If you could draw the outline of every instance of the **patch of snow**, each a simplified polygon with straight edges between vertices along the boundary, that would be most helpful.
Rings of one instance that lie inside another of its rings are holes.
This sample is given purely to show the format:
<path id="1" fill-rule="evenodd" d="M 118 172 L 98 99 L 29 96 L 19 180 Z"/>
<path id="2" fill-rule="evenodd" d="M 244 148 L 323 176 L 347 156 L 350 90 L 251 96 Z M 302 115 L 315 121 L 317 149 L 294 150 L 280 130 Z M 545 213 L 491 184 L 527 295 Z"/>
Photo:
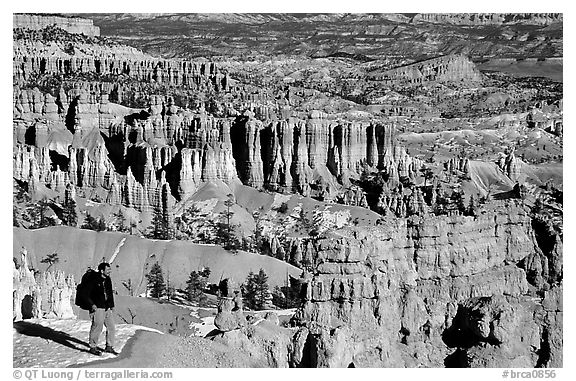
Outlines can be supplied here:
<path id="1" fill-rule="evenodd" d="M 276 193 L 275 192 L 271 208 L 272 209 L 274 209 L 279 207 L 283 204 L 282 203 L 290 201 L 291 195 L 287 195 Z"/>
<path id="2" fill-rule="evenodd" d="M 61 368 L 96 360 L 113 358 L 115 355 L 104 353 L 98 357 L 88 353 L 88 338 L 91 322 L 86 320 L 60 319 L 28 319 L 14 324 L 21 324 L 27 333 L 19 333 L 17 326 L 13 332 L 13 367 L 57 367 Z M 164 334 L 155 329 L 138 325 L 126 324 L 116 324 L 116 334 L 115 349 L 120 353 L 128 340 L 134 336 L 137 331 L 142 330 Z M 99 347 L 104 348 L 106 334 L 104 329 L 100 337 Z"/>
<path id="3" fill-rule="evenodd" d="M 112 264 L 119 252 L 121 248 L 124 244 L 126 240 L 127 237 L 123 237 L 122 239 L 117 246 L 112 256 L 109 261 L 110 264 Z"/>
<path id="4" fill-rule="evenodd" d="M 220 200 L 216 198 L 212 198 L 207 200 L 202 201 L 198 201 L 194 203 L 194 206 L 199 209 L 202 213 L 211 213 L 216 206 L 219 201 Z"/>
<path id="5" fill-rule="evenodd" d="M 192 317 L 201 320 L 201 322 L 192 322 L 188 325 L 191 330 L 195 330 L 195 336 L 205 337 L 209 333 L 217 328 L 214 323 L 215 316 L 210 316 L 201 318 L 198 311 L 201 309 L 204 310 L 211 310 L 211 308 L 205 308 L 190 306 L 184 306 L 191 310 L 190 315 Z"/>
<path id="6" fill-rule="evenodd" d="M 321 211 L 314 211 L 314 215 L 313 217 L 314 223 L 319 231 L 326 231 L 330 229 L 339 229 L 343 227 L 348 225 L 350 220 L 351 214 L 350 210 L 337 210 L 333 212 L 326 209 Z"/>

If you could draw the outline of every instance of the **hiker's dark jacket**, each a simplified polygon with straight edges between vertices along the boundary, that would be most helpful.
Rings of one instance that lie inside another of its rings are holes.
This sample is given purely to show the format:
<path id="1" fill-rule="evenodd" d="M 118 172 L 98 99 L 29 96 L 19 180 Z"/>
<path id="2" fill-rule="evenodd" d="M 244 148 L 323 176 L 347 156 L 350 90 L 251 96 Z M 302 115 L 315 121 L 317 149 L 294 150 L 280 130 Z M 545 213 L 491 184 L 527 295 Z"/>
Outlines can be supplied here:
<path id="1" fill-rule="evenodd" d="M 96 305 L 97 308 L 103 308 L 108 309 L 114 307 L 114 300 L 112 284 L 110 277 L 103 277 L 100 272 L 95 272 L 88 280 L 86 290 L 86 301 L 89 306 Z"/>

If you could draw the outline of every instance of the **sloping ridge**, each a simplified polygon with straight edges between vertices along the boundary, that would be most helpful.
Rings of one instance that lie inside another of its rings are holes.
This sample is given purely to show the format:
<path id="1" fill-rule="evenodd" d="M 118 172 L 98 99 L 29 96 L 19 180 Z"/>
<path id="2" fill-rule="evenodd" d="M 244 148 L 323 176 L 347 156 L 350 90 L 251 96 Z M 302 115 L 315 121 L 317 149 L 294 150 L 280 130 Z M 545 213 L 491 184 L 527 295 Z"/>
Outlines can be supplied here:
<path id="1" fill-rule="evenodd" d="M 54 252 L 58 252 L 59 262 L 52 266 L 52 270 L 61 270 L 74 275 L 77 282 L 89 265 L 95 268 L 102 259 L 109 261 L 115 251 L 120 247 L 112 265 L 112 277 L 115 289 L 122 295 L 128 295 L 127 289 L 122 286 L 122 281 L 131 280 L 137 294 L 144 292 L 146 285 L 145 275 L 153 264 L 158 261 L 162 267 L 165 279 L 169 277 L 172 286 L 184 288 L 191 271 L 209 267 L 211 271 L 209 282 L 216 283 L 221 279 L 230 278 L 235 282 L 243 283 L 250 271 L 257 272 L 261 267 L 268 274 L 270 287 L 285 285 L 287 275 L 299 278 L 301 270 L 287 263 L 271 257 L 242 251 L 230 252 L 218 246 L 195 244 L 184 241 L 172 241 L 152 240 L 114 232 L 99 232 L 68 227 L 51 227 L 41 229 L 31 230 L 20 228 L 13 228 L 13 256 L 19 259 L 21 247 L 25 247 L 28 252 L 30 266 L 36 269 L 45 269 L 48 265 L 40 263 L 42 259 Z M 124 238 L 124 243 L 119 245 Z"/>

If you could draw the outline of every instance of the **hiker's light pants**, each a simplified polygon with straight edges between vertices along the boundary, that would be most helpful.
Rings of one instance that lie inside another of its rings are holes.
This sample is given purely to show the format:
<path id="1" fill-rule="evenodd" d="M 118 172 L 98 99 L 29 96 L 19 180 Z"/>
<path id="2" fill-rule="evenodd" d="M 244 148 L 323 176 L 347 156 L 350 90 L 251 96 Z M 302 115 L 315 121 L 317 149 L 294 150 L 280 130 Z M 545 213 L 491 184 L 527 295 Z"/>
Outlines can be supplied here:
<path id="1" fill-rule="evenodd" d="M 113 310 L 111 309 L 97 308 L 95 312 L 90 313 L 91 323 L 89 338 L 89 344 L 90 348 L 96 348 L 99 340 L 100 335 L 102 331 L 103 326 L 106 326 L 106 345 L 112 347 L 114 346 L 115 336 L 115 324 L 113 318 Z"/>

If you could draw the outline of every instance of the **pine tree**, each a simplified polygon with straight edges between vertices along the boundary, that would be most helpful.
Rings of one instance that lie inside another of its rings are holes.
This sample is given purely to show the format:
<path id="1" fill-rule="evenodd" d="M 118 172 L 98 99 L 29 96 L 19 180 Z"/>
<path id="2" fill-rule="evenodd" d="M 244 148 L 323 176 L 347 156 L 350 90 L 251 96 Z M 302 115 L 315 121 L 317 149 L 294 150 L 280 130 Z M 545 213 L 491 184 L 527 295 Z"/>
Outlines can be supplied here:
<path id="1" fill-rule="evenodd" d="M 192 271 L 189 278 L 186 283 L 187 285 L 187 292 L 188 300 L 197 302 L 202 303 L 206 298 L 206 297 L 203 291 L 206 287 L 210 273 L 210 268 L 206 268 L 200 271 Z"/>
<path id="2" fill-rule="evenodd" d="M 465 214 L 467 210 L 467 206 L 465 204 L 464 197 L 464 193 L 460 190 L 454 190 L 451 196 L 451 200 L 453 204 L 455 209 L 461 214 Z"/>
<path id="3" fill-rule="evenodd" d="M 232 199 L 233 195 L 229 194 L 227 199 L 224 203 L 227 209 L 220 213 L 220 220 L 216 224 L 216 234 L 219 245 L 220 243 L 226 250 L 235 249 L 240 246 L 240 242 L 233 232 L 234 227 L 231 223 L 231 219 L 234 213 L 230 208 L 234 205 L 234 201 Z"/>
<path id="4" fill-rule="evenodd" d="M 255 275 L 251 270 L 245 282 L 242 286 L 242 294 L 244 299 L 244 303 L 247 307 L 251 309 L 255 309 L 255 300 L 256 296 L 254 279 Z"/>
<path id="5" fill-rule="evenodd" d="M 67 225 L 68 226 L 76 227 L 78 223 L 78 216 L 76 210 L 76 205 L 77 207 L 75 200 L 69 200 L 63 205 L 62 220 L 63 224 Z"/>
<path id="6" fill-rule="evenodd" d="M 253 310 L 263 310 L 271 298 L 268 283 L 268 277 L 263 269 L 260 269 L 257 275 L 250 271 L 244 286 L 244 296 L 246 305 Z"/>
<path id="7" fill-rule="evenodd" d="M 474 196 L 475 195 L 471 195 L 469 201 L 468 209 L 468 213 L 466 213 L 470 216 L 476 216 L 478 215 L 478 211 L 479 205 L 478 207 L 478 202 Z"/>
<path id="8" fill-rule="evenodd" d="M 423 167 L 421 170 L 422 173 L 424 178 L 424 186 L 426 186 L 429 181 L 431 185 L 434 178 L 434 173 L 430 167 Z"/>
<path id="9" fill-rule="evenodd" d="M 48 265 L 47 269 L 45 270 L 47 271 L 55 264 L 59 262 L 58 252 L 55 252 L 51 254 L 48 254 L 46 257 L 41 260 L 41 263 L 47 263 Z"/>
<path id="10" fill-rule="evenodd" d="M 157 261 L 152 267 L 149 272 L 146 276 L 148 284 L 146 289 L 149 291 L 152 298 L 160 298 L 164 295 L 166 290 L 166 286 L 162 272 L 162 268 Z"/>
<path id="11" fill-rule="evenodd" d="M 81 229 L 84 229 L 95 230 L 95 227 L 97 223 L 97 221 L 92 215 L 88 214 L 87 214 L 84 220 L 84 222 L 81 226 Z"/>
<path id="12" fill-rule="evenodd" d="M 281 309 L 288 308 L 287 298 L 286 297 L 279 286 L 276 286 L 272 292 L 273 304 Z"/>
<path id="13" fill-rule="evenodd" d="M 149 238 L 159 239 L 163 239 L 163 221 L 162 214 L 156 211 L 155 210 L 152 221 L 151 230 L 149 234 L 146 236 Z"/>
<path id="14" fill-rule="evenodd" d="M 46 198 L 44 197 L 43 199 L 38 202 L 39 210 L 39 228 L 43 227 L 48 226 L 47 221 L 46 215 L 48 208 L 48 202 Z"/>
<path id="15" fill-rule="evenodd" d="M 97 226 L 97 231 L 103 231 L 107 230 L 105 219 L 102 217 L 98 219 Z"/>
<path id="16" fill-rule="evenodd" d="M 157 239 L 168 240 L 173 238 L 173 230 L 171 229 L 168 216 L 164 213 L 160 211 L 156 210 L 153 216 L 152 223 L 146 236 L 148 238 Z"/>
<path id="17" fill-rule="evenodd" d="M 106 224 L 104 219 L 102 218 L 97 219 L 89 214 L 87 214 L 87 215 L 82 226 L 81 225 L 81 229 L 85 229 L 97 231 L 102 231 L 106 230 Z"/>
<path id="18" fill-rule="evenodd" d="M 47 214 L 49 209 L 50 209 L 49 202 L 46 197 L 44 197 L 36 203 L 27 208 L 28 214 L 32 223 L 30 227 L 31 229 L 41 228 L 49 226 L 54 226 L 55 222 L 52 218 L 48 218 Z"/>
<path id="19" fill-rule="evenodd" d="M 123 213 L 119 210 L 119 211 L 113 214 L 113 219 L 115 226 L 116 230 L 120 232 L 129 232 L 130 230 L 129 226 L 127 226 L 126 221 L 126 219 Z"/>

